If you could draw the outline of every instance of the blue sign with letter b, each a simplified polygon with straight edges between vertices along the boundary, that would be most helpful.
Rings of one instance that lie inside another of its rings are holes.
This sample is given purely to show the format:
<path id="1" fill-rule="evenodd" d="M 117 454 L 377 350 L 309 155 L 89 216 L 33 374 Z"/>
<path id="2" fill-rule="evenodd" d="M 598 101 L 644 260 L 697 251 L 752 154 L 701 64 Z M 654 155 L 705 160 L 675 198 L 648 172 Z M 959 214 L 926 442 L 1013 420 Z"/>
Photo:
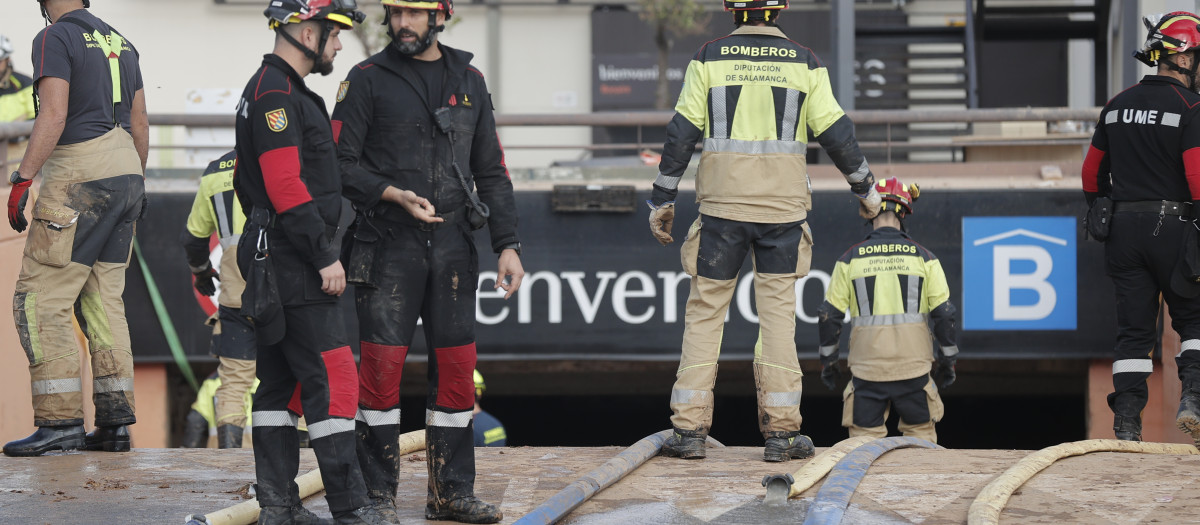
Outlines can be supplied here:
<path id="1" fill-rule="evenodd" d="M 1077 325 L 1075 217 L 964 217 L 962 223 L 964 330 L 1075 330 Z"/>

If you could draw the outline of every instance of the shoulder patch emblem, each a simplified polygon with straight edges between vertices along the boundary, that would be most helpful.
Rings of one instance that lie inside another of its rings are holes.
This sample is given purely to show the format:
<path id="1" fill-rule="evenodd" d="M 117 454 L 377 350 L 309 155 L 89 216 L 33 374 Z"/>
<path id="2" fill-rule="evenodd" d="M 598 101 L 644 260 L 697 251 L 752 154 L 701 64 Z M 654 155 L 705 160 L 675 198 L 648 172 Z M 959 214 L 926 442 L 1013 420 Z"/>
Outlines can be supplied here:
<path id="1" fill-rule="evenodd" d="M 287 128 L 288 122 L 285 110 L 281 108 L 276 110 L 268 112 L 265 116 L 270 130 L 274 132 L 281 132 Z"/>
<path id="2" fill-rule="evenodd" d="M 350 83 L 350 81 L 344 81 L 340 83 L 336 98 L 336 102 L 342 102 L 347 94 Z"/>

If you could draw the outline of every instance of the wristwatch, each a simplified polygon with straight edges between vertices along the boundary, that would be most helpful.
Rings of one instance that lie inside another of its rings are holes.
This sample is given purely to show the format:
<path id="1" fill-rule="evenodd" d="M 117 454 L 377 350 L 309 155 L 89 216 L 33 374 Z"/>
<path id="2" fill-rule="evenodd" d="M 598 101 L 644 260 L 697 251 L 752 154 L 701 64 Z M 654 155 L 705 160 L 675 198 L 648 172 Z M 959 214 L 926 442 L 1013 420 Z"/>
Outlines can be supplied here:
<path id="1" fill-rule="evenodd" d="M 521 254 L 521 245 L 518 241 L 513 243 L 507 244 L 501 247 L 501 252 L 507 249 L 511 249 L 515 250 L 519 257 Z"/>
<path id="2" fill-rule="evenodd" d="M 14 171 L 10 176 L 10 183 L 15 185 L 16 184 L 28 181 L 30 179 L 25 179 L 20 175 L 19 171 Z"/>

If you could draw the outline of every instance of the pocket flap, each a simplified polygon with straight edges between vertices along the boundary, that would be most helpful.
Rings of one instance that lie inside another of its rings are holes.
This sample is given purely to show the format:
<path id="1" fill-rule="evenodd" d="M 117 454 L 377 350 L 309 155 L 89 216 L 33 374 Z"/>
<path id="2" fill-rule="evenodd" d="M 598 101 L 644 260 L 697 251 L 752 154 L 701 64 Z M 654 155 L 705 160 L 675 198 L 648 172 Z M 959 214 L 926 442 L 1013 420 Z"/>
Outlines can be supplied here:
<path id="1" fill-rule="evenodd" d="M 32 213 L 32 219 L 44 221 L 59 229 L 63 229 L 74 225 L 77 221 L 81 213 L 65 206 L 51 206 L 39 203 L 36 204 Z"/>

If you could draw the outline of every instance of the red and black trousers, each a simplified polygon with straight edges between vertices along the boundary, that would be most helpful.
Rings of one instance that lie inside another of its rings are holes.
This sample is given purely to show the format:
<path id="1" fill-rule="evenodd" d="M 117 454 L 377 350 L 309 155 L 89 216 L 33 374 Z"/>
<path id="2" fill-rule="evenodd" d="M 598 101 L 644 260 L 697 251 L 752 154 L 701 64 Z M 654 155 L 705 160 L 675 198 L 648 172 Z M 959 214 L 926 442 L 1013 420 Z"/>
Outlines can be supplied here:
<path id="1" fill-rule="evenodd" d="M 356 288 L 356 304 L 361 340 L 361 355 L 358 424 L 358 453 L 370 496 L 394 499 L 399 471 L 398 437 L 400 433 L 400 386 L 404 361 L 412 342 L 420 318 L 428 352 L 428 395 L 424 414 L 429 475 L 429 502 L 441 505 L 452 500 L 473 495 L 475 473 L 473 435 L 474 381 L 476 352 L 474 332 L 478 267 L 477 255 L 471 235 L 457 222 L 424 227 L 374 220 L 381 237 L 373 271 L 376 286 Z"/>

